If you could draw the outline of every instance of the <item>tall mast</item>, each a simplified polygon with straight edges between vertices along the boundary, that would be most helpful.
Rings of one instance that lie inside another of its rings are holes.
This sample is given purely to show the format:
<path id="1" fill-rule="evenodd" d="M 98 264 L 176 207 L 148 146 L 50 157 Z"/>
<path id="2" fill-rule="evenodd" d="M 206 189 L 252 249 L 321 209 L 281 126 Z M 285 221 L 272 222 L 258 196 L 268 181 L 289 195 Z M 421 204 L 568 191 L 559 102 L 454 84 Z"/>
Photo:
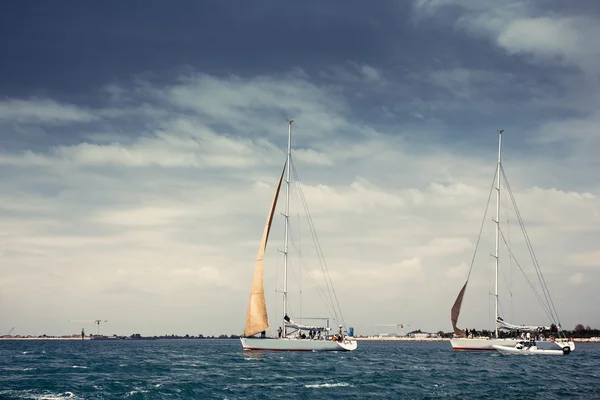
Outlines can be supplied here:
<path id="1" fill-rule="evenodd" d="M 498 315 L 498 306 L 499 302 L 498 297 L 498 280 L 499 258 L 499 244 L 500 224 L 499 220 L 500 202 L 501 178 L 500 180 L 501 168 L 501 160 L 502 140 L 502 136 L 503 130 L 499 130 L 499 135 L 498 156 L 497 165 L 497 183 L 496 188 L 497 192 L 496 201 L 496 216 L 495 221 L 496 225 L 495 242 L 495 293 L 494 292 L 495 300 L 495 319 L 494 323 L 495 327 L 495 337 L 498 338 L 498 329 L 497 325 Z"/>
<path id="2" fill-rule="evenodd" d="M 290 186 L 291 148 L 291 142 L 292 126 L 293 120 L 289 120 L 288 139 L 286 169 L 286 177 L 285 181 L 286 185 L 286 193 L 285 214 L 284 212 L 285 221 L 284 254 L 283 302 L 283 316 L 287 316 L 287 275 L 288 253 L 289 220 L 289 208 Z M 284 321 L 284 338 L 287 333 L 286 325 L 286 321 Z"/>

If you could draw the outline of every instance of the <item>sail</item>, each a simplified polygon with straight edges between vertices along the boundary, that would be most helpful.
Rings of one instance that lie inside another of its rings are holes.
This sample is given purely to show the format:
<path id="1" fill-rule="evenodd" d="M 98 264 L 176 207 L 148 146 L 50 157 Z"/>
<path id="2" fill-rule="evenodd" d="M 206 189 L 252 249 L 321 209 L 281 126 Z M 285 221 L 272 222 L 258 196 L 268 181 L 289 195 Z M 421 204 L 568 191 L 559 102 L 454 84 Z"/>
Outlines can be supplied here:
<path id="1" fill-rule="evenodd" d="M 252 336 L 260 332 L 266 331 L 269 327 L 264 293 L 263 270 L 263 265 L 264 255 L 266 247 L 274 213 L 285 169 L 285 165 L 280 177 L 266 222 L 258 253 L 248 306 L 244 331 L 244 336 Z"/>
<path id="2" fill-rule="evenodd" d="M 465 331 L 461 329 L 456 326 L 460 312 L 463 299 L 464 295 L 468 282 L 467 280 L 459 293 L 451 310 L 451 317 L 452 325 L 454 333 L 457 337 L 465 337 Z"/>
<path id="3" fill-rule="evenodd" d="M 548 326 L 537 326 L 517 325 L 511 324 L 506 322 L 499 317 L 496 322 L 498 329 L 506 330 L 510 331 L 514 331 L 518 330 L 524 332 L 540 332 L 544 330 L 549 330 L 552 328 Z"/>
<path id="4" fill-rule="evenodd" d="M 299 324 L 292 320 L 288 317 L 285 321 L 286 321 L 285 326 L 289 328 L 300 330 L 311 330 L 324 331 L 328 331 L 331 329 L 330 328 L 322 326 L 310 325 L 305 325 Z"/>

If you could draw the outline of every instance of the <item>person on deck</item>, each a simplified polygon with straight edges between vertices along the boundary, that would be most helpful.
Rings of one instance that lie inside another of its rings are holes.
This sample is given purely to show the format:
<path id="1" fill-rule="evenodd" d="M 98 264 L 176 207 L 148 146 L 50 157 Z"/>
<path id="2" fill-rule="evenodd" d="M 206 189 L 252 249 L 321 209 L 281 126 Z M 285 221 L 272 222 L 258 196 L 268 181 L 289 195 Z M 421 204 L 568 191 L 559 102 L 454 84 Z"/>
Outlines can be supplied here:
<path id="1" fill-rule="evenodd" d="M 278 337 L 281 338 L 282 336 L 282 329 L 283 328 L 279 327 L 277 333 L 278 331 Z"/>

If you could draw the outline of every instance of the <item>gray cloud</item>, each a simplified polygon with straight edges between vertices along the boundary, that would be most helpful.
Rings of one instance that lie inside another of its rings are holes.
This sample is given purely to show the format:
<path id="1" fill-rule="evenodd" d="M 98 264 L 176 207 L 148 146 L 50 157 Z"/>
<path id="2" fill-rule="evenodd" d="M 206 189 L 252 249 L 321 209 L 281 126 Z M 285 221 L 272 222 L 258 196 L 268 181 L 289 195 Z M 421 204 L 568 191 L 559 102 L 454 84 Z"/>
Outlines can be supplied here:
<path id="1" fill-rule="evenodd" d="M 3 312 L 10 324 L 30 333 L 61 333 L 69 329 L 67 320 L 86 316 L 110 320 L 104 329 L 121 333 L 227 333 L 240 331 L 260 233 L 279 169 L 283 165 L 286 130 L 283 111 L 291 109 L 300 116 L 295 136 L 297 166 L 347 322 L 365 332 L 376 330 L 373 325 L 386 318 L 399 319 L 428 330 L 449 329 L 448 310 L 465 276 L 493 174 L 495 160 L 493 131 L 489 134 L 490 149 L 476 152 L 442 143 L 407 140 L 403 132 L 383 133 L 365 123 L 350 122 L 352 111 L 336 89 L 316 87 L 309 77 L 216 78 L 200 74 L 165 87 L 147 86 L 143 92 L 161 100 L 153 105 L 163 117 L 151 120 L 145 135 L 98 144 L 84 138 L 78 143 L 22 153 L 4 153 L 0 159 L 5 173 L 5 189 L 0 199 L 3 234 L 1 291 Z M 510 153 L 512 135 L 507 132 L 507 172 L 512 176 L 522 214 L 531 222 L 530 233 L 538 247 L 550 287 L 559 302 L 565 326 L 579 322 L 567 311 L 579 306 L 573 292 L 591 293 L 589 284 L 598 274 L 597 266 L 591 261 L 598 232 L 598 186 L 586 181 L 579 192 L 562 189 L 567 182 L 557 179 L 554 186 L 542 187 L 538 181 L 548 174 L 576 181 L 580 173 L 564 171 L 543 153 Z M 467 325 L 481 327 L 488 318 L 487 309 L 474 307 L 487 299 L 492 235 L 488 226 L 465 306 L 464 318 Z M 277 220 L 267 258 L 266 281 L 273 322 L 278 312 L 278 288 L 282 224 Z M 319 311 L 308 273 L 318 282 L 322 279 L 309 246 L 305 246 L 306 269 L 292 263 L 294 278 L 303 280 L 302 311 Z M 309 244 L 308 232 L 295 223 L 295 244 Z M 513 268 L 513 290 L 526 294 Z M 595 316 L 591 310 L 577 314 L 593 325 Z M 515 308 L 513 317 L 519 322 L 530 316 Z M 41 327 L 36 321 L 41 314 L 54 316 Z M 579 157 L 581 148 L 569 147 L 569 157 Z M 416 299 L 422 304 L 419 308 L 400 306 Z M 296 280 L 292 280 L 292 297 L 298 293 Z M 318 126 L 331 115 L 335 122 Z M 51 298 L 40 308 L 36 306 L 42 298 Z M 534 300 L 520 293 L 519 302 Z M 300 310 L 300 303 L 293 299 L 292 308 Z M 125 88 L 121 94 L 136 97 Z M 438 72 L 444 83 L 449 76 Z M 138 118 L 134 107 L 130 118 Z"/>

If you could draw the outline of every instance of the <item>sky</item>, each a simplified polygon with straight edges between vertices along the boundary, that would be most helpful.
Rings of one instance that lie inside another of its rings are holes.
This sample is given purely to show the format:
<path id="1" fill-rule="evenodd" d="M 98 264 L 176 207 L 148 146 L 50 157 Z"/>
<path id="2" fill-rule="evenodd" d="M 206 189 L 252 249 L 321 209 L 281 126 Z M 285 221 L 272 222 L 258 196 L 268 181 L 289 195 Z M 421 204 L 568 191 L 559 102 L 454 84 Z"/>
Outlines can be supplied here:
<path id="1" fill-rule="evenodd" d="M 493 327 L 494 198 L 483 220 L 496 166 L 499 129 L 503 129 L 503 165 L 563 327 L 571 329 L 578 323 L 600 328 L 598 283 L 600 279 L 600 159 L 600 5 L 594 0 L 577 1 L 399 0 L 324 2 L 261 1 L 179 2 L 135 1 L 80 2 L 69 0 L 58 3 L 7 2 L 0 17 L 0 333 L 57 335 L 96 330 L 92 320 L 106 320 L 99 329 L 106 334 L 242 334 L 255 260 L 266 216 L 284 160 L 289 117 L 294 119 L 292 155 L 347 326 L 360 335 L 395 331 L 393 324 L 406 324 L 405 330 L 451 331 L 450 308 L 467 277 L 482 220 L 484 225 L 458 326 L 485 330 Z M 549 324 L 516 263 L 536 282 L 516 221 L 508 218 L 510 200 L 503 196 L 501 226 L 517 262 L 501 247 L 500 297 L 503 318 L 517 324 Z M 305 268 L 290 258 L 290 305 L 296 318 L 323 316 L 312 281 L 323 282 L 299 213 L 292 211 L 293 247 L 307 248 Z M 280 200 L 265 260 L 265 286 L 272 333 L 280 326 L 283 230 Z"/>

